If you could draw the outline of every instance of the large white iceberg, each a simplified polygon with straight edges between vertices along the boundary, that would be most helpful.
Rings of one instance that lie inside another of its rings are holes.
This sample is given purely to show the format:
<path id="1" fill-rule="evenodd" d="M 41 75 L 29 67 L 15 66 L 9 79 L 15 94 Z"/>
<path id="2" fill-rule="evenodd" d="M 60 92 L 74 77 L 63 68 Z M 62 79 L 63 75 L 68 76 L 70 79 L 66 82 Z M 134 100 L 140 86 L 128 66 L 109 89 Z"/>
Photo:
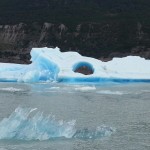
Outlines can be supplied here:
<path id="1" fill-rule="evenodd" d="M 31 59 L 32 63 L 28 65 L 16 64 L 4 63 L 0 63 L 0 81 L 3 82 L 44 82 L 48 81 L 53 82 L 53 81 L 60 82 L 72 82 L 70 83 L 79 82 L 105 82 L 109 81 L 118 82 L 150 82 L 150 60 L 146 60 L 137 56 L 130 56 L 122 58 L 115 58 L 111 61 L 107 62 L 103 62 L 99 60 L 93 58 L 87 57 L 82 56 L 76 52 L 61 52 L 58 47 L 54 49 L 50 48 L 33 48 L 31 51 Z M 93 74 L 89 75 L 85 75 L 80 73 L 76 73 L 74 70 L 78 67 L 83 65 L 86 65 L 92 68 Z"/>

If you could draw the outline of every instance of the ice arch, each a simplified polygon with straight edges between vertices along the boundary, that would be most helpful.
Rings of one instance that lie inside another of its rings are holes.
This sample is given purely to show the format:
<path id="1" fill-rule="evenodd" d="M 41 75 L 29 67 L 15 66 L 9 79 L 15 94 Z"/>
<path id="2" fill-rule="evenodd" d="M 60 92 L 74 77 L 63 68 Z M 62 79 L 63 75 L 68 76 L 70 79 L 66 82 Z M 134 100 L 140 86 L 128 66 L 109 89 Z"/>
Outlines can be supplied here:
<path id="1" fill-rule="evenodd" d="M 92 65 L 90 63 L 86 62 L 80 62 L 76 63 L 73 67 L 73 71 L 76 72 L 81 73 L 85 75 L 89 75 L 94 73 L 94 69 Z"/>
<path id="2" fill-rule="evenodd" d="M 103 62 L 99 60 L 93 58 L 81 56 L 81 55 L 75 52 L 61 52 L 58 47 L 54 49 L 50 48 L 33 48 L 31 52 L 31 59 L 32 63 L 30 65 L 12 64 L 0 63 L 0 82 L 42 82 L 46 81 L 51 82 L 68 82 L 72 83 L 79 82 L 117 82 L 150 82 L 150 60 L 146 60 L 142 58 L 135 56 L 130 56 L 122 58 L 115 58 L 108 62 Z"/>

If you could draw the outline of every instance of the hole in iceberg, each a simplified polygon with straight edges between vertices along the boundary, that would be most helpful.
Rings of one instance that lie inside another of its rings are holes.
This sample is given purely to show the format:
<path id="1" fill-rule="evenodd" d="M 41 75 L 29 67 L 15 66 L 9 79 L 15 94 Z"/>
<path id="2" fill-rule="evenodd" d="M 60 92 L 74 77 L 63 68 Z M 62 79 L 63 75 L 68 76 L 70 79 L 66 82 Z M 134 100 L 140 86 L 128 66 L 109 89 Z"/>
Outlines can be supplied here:
<path id="1" fill-rule="evenodd" d="M 80 73 L 86 75 L 90 75 L 94 73 L 94 69 L 92 65 L 90 63 L 86 62 L 80 62 L 76 63 L 73 67 L 73 71 L 77 73 Z"/>

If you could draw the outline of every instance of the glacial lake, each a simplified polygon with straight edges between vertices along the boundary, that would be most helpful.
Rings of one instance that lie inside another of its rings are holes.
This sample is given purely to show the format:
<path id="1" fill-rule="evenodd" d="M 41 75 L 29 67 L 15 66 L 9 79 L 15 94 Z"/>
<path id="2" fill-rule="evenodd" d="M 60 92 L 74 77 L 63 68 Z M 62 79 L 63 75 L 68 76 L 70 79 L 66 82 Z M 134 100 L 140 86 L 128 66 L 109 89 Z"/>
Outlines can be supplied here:
<path id="1" fill-rule="evenodd" d="M 71 84 L 49 83 L 36 83 L 32 84 L 26 83 L 0 83 L 0 150 L 149 150 L 150 148 L 150 83 L 128 83 L 124 84 L 114 83 L 110 83 L 97 85 L 91 84 Z"/>

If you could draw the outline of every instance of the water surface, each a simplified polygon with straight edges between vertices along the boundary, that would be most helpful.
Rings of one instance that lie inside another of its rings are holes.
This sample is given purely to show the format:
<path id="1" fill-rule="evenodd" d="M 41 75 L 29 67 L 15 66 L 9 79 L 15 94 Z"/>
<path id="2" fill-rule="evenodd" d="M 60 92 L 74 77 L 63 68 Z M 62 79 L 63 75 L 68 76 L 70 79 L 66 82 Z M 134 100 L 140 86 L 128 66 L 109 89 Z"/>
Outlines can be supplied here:
<path id="1" fill-rule="evenodd" d="M 22 83 L 0 83 L 0 150 L 10 150 L 14 149 L 21 150 L 25 149 L 34 150 L 42 149 L 43 150 L 119 150 L 149 150 L 150 148 L 150 92 L 150 84 L 146 83 L 124 84 L 84 85 L 70 85 L 54 83 L 20 84 Z"/>

